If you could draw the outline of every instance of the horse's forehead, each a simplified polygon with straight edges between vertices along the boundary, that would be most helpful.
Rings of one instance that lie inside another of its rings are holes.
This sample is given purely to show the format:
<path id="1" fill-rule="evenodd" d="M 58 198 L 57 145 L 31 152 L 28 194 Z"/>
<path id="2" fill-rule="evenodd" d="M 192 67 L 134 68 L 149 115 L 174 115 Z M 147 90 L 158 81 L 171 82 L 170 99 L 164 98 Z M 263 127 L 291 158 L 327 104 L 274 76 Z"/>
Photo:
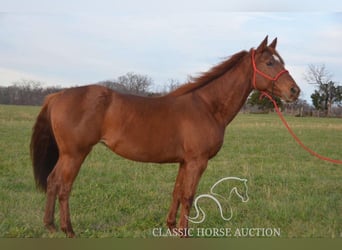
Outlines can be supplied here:
<path id="1" fill-rule="evenodd" d="M 281 60 L 279 56 L 275 54 L 273 54 L 273 57 L 276 61 L 281 62 Z"/>
<path id="2" fill-rule="evenodd" d="M 268 48 L 268 50 L 271 54 L 274 59 L 284 65 L 285 64 L 283 59 L 282 58 L 276 50 L 272 48 Z"/>

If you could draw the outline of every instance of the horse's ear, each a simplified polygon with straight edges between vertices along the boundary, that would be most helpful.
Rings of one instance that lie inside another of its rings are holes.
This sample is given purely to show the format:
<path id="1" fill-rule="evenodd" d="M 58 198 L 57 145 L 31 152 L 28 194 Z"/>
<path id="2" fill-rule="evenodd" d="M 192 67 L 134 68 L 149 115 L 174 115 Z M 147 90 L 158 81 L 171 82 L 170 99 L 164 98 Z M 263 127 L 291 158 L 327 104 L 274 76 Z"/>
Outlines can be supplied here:
<path id="1" fill-rule="evenodd" d="M 256 50 L 257 52 L 261 52 L 267 47 L 268 37 L 267 35 L 265 38 L 261 43 Z"/>
<path id="2" fill-rule="evenodd" d="M 275 38 L 269 46 L 270 47 L 274 49 L 276 48 L 277 42 L 277 38 Z"/>

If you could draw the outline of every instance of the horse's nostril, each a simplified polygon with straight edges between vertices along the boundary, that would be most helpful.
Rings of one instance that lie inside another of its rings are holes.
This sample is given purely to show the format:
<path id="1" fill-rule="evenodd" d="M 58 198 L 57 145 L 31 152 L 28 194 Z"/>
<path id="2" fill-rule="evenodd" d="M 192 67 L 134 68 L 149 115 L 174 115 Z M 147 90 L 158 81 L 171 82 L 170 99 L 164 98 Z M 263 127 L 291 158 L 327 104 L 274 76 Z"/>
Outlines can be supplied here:
<path id="1" fill-rule="evenodd" d="M 292 94 L 297 94 L 298 91 L 296 87 L 291 87 L 291 89 L 290 90 Z"/>

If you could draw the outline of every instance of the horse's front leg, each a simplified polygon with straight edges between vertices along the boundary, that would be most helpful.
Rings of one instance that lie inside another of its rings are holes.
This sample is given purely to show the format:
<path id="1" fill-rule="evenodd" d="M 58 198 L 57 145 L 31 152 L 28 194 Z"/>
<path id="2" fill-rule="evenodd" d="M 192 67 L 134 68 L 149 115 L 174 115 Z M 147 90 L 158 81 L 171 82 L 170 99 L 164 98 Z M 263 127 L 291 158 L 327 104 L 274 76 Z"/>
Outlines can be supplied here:
<path id="1" fill-rule="evenodd" d="M 171 230 L 175 228 L 176 226 L 176 219 L 177 213 L 180 203 L 181 194 L 183 178 L 184 174 L 184 165 L 182 162 L 179 167 L 179 169 L 177 177 L 175 182 L 173 194 L 172 201 L 167 219 L 167 224 L 169 229 Z"/>
<path id="2" fill-rule="evenodd" d="M 207 159 L 198 159 L 187 162 L 184 167 L 184 175 L 182 184 L 181 197 L 180 201 L 182 206 L 181 208 L 179 226 L 179 230 L 182 237 L 189 237 L 188 226 L 188 219 L 190 211 L 193 201 L 197 188 L 200 178 L 207 166 Z"/>

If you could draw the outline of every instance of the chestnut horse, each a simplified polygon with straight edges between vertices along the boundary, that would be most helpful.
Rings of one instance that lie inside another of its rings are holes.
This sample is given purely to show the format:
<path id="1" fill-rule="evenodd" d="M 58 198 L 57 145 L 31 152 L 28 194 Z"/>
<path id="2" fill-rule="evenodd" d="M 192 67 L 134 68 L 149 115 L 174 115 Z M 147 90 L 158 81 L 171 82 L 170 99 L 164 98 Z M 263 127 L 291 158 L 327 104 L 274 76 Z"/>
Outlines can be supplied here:
<path id="1" fill-rule="evenodd" d="M 200 177 L 207 166 L 208 160 L 215 156 L 222 146 L 226 127 L 236 115 L 253 89 L 265 91 L 281 98 L 286 101 L 295 101 L 298 97 L 300 90 L 293 79 L 284 68 L 284 63 L 276 49 L 276 39 L 268 46 L 266 37 L 257 48 L 249 51 L 241 51 L 197 78 L 164 96 L 151 98 L 118 93 L 102 86 L 95 85 L 72 88 L 47 96 L 45 102 L 34 126 L 30 147 L 36 185 L 46 192 L 46 204 L 44 220 L 45 226 L 53 233 L 56 229 L 54 222 L 55 201 L 58 196 L 60 207 L 60 226 L 69 238 L 75 236 L 70 219 L 69 198 L 73 183 L 84 160 L 94 145 L 101 141 L 114 152 L 121 156 L 134 161 L 161 163 L 180 163 L 179 169 L 174 188 L 172 201 L 167 218 L 167 224 L 170 229 L 176 228 L 176 217 L 180 204 L 181 208 L 178 227 L 186 232 L 189 213 Z"/>

